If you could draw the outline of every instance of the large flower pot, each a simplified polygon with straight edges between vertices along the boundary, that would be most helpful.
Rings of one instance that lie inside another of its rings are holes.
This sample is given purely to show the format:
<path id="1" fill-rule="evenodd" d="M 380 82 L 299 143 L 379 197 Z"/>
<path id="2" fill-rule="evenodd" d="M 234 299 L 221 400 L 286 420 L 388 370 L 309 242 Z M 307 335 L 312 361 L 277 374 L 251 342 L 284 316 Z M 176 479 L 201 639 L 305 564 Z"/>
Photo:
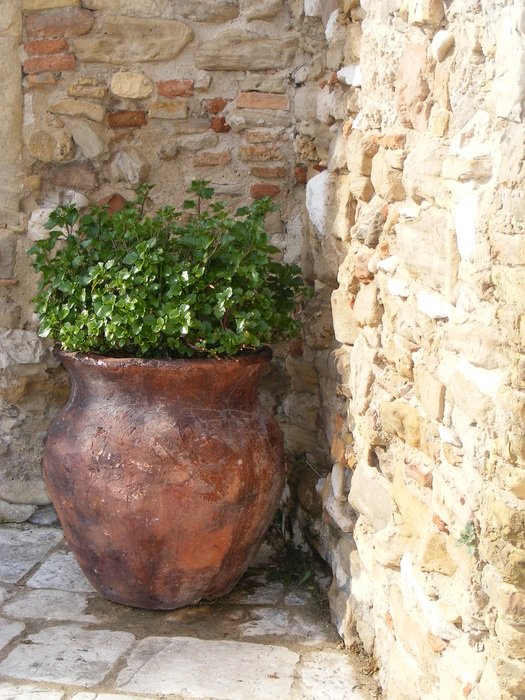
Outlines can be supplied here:
<path id="1" fill-rule="evenodd" d="M 115 359 L 89 354 L 57 353 L 71 377 L 71 398 L 49 431 L 43 459 L 45 481 L 68 542 L 87 578 L 103 596 L 120 603 L 141 608 L 172 609 L 228 594 L 243 574 L 259 547 L 279 501 L 284 482 L 283 442 L 279 426 L 258 402 L 256 381 L 272 355 L 269 350 L 232 359 L 161 360 Z"/>

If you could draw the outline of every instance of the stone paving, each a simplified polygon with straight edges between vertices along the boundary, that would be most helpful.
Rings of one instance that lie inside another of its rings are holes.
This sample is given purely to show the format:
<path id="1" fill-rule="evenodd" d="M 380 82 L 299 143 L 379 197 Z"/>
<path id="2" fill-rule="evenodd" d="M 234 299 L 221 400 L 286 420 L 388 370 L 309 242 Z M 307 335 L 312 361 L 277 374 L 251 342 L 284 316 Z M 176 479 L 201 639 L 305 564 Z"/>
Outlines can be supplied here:
<path id="1" fill-rule="evenodd" d="M 55 524 L 0 525 L 0 700 L 137 700 L 150 698 L 218 700 L 370 700 L 377 697 L 373 678 L 363 671 L 365 661 L 344 651 L 329 620 L 326 605 L 313 586 L 293 584 L 280 580 L 268 546 L 264 544 L 256 562 L 229 597 L 174 611 L 163 612 L 134 609 L 109 602 L 98 595 L 84 577 Z"/>

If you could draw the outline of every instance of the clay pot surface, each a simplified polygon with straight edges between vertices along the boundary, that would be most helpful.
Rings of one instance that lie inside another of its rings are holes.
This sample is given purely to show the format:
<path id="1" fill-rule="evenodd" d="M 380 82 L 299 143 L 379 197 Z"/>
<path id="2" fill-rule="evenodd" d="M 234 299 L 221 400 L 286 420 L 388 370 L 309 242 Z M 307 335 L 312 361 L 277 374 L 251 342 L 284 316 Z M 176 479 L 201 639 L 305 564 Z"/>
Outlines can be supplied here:
<path id="1" fill-rule="evenodd" d="M 277 422 L 260 405 L 257 395 L 257 379 L 270 360 L 270 350 L 229 359 L 152 360 L 108 358 L 92 354 L 56 353 L 70 375 L 71 398 L 51 427 L 44 452 L 44 478 L 68 542 L 86 576 L 101 594 L 116 602 L 141 608 L 172 609 L 228 594 L 245 571 L 259 547 L 279 501 L 284 483 L 283 439 Z"/>

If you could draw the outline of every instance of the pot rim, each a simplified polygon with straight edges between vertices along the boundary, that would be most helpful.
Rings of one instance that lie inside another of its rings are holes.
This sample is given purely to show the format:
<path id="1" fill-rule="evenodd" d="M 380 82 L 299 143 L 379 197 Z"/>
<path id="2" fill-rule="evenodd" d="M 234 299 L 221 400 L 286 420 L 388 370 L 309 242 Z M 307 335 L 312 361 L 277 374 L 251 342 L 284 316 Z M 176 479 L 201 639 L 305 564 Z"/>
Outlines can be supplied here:
<path id="1" fill-rule="evenodd" d="M 273 358 L 273 351 L 269 346 L 263 345 L 258 349 L 230 357 L 196 357 L 165 359 L 131 357 L 115 357 L 92 352 L 86 353 L 75 351 L 65 351 L 58 346 L 53 349 L 53 354 L 58 361 L 70 359 L 85 365 L 98 366 L 129 367 L 133 366 L 164 367 L 179 367 L 191 365 L 198 366 L 210 366 L 219 364 L 242 365 L 266 364 Z"/>

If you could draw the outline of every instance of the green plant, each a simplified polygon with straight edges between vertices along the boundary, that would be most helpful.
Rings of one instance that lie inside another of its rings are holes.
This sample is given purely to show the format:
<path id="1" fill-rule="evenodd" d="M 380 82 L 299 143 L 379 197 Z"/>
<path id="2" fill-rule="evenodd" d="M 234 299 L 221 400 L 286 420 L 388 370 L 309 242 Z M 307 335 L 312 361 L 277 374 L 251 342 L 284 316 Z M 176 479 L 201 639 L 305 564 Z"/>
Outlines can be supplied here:
<path id="1" fill-rule="evenodd" d="M 271 245 L 264 228 L 265 216 L 275 208 L 266 197 L 230 214 L 224 202 L 212 201 L 215 192 L 206 181 L 193 181 L 188 191 L 194 196 L 184 201 L 180 211 L 168 205 L 152 215 L 145 215 L 145 205 L 151 184 L 138 187 L 135 201 L 111 215 L 105 207 L 92 207 L 83 214 L 74 206 L 59 206 L 51 213 L 47 225 L 51 234 L 30 248 L 34 267 L 42 276 L 34 301 L 40 320 L 40 336 L 54 338 L 64 350 L 148 357 L 227 356 L 295 336 L 300 328 L 295 313 L 298 301 L 309 292 L 302 280 L 299 268 L 275 260 L 278 249 Z"/>
<path id="2" fill-rule="evenodd" d="M 466 524 L 462 530 L 458 539 L 458 543 L 462 544 L 466 546 L 467 550 L 471 556 L 475 555 L 477 550 L 478 540 L 475 524 L 473 520 L 469 520 Z"/>

